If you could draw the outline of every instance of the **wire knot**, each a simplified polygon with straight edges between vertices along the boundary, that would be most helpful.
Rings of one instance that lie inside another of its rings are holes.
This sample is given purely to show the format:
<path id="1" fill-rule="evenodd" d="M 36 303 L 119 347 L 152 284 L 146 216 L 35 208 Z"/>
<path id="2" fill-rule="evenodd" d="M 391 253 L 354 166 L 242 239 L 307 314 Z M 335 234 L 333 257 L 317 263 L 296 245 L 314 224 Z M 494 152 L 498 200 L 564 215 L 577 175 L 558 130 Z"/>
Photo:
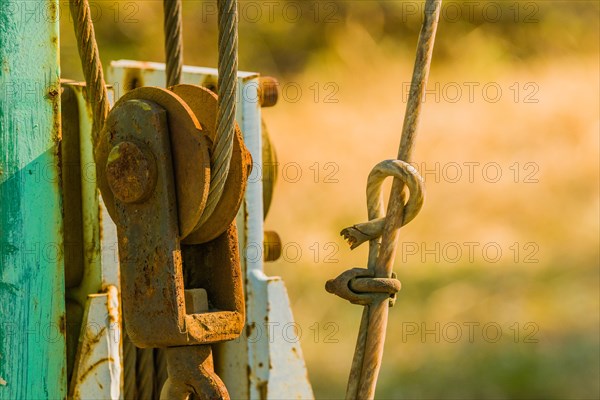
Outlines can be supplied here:
<path id="1" fill-rule="evenodd" d="M 373 272 L 367 269 L 359 268 L 354 268 L 344 272 L 334 279 L 327 281 L 325 288 L 329 292 L 349 301 L 351 303 L 365 306 L 370 304 L 376 299 L 383 297 L 389 297 L 389 306 L 392 307 L 396 299 L 396 294 L 401 288 L 401 284 L 394 272 L 391 278 L 375 278 Z"/>
<path id="2" fill-rule="evenodd" d="M 402 222 L 398 227 L 404 226 L 414 219 L 421 209 L 423 205 L 424 197 L 424 183 L 422 178 L 414 166 L 400 160 L 385 160 L 374 167 L 369 176 L 367 184 L 367 202 L 369 217 L 369 221 L 364 223 L 360 223 L 344 229 L 340 233 L 353 249 L 365 242 L 378 239 L 382 234 L 385 225 L 386 219 L 383 213 L 384 204 L 383 199 L 382 185 L 385 179 L 389 177 L 393 177 L 401 180 L 408 190 L 410 196 L 406 199 L 406 193 L 402 192 L 404 207 L 404 216 Z"/>

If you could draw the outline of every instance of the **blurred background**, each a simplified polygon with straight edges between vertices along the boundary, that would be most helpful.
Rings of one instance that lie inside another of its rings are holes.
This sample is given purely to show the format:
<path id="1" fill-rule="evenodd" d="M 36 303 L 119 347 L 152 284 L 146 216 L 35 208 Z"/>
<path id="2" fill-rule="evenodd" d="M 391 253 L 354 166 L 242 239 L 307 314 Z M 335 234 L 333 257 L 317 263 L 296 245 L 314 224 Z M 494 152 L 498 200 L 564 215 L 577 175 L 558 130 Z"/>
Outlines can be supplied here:
<path id="1" fill-rule="evenodd" d="M 386 347 L 376 398 L 403 399 L 598 398 L 600 394 L 599 243 L 599 2 L 595 1 L 446 1 L 442 11 L 429 83 L 413 160 L 426 180 L 427 198 L 423 211 L 402 230 L 395 270 L 404 286 L 390 315 Z M 240 1 L 240 69 L 278 77 L 282 91 L 279 104 L 263 113 L 278 154 L 280 174 L 266 228 L 280 233 L 284 246 L 282 259 L 267 266 L 267 273 L 285 278 L 297 323 L 297 330 L 317 399 L 342 398 L 344 393 L 362 309 L 324 292 L 324 282 L 351 267 L 366 265 L 367 246 L 351 251 L 339 235 L 340 229 L 366 220 L 365 183 L 374 164 L 396 156 L 424 2 L 391 0 Z M 106 67 L 111 59 L 164 61 L 161 1 L 109 1 L 91 2 L 102 59 Z M 185 64 L 216 67 L 216 2 L 184 1 Z M 63 78 L 83 79 L 66 1 L 61 4 L 61 62 Z"/>

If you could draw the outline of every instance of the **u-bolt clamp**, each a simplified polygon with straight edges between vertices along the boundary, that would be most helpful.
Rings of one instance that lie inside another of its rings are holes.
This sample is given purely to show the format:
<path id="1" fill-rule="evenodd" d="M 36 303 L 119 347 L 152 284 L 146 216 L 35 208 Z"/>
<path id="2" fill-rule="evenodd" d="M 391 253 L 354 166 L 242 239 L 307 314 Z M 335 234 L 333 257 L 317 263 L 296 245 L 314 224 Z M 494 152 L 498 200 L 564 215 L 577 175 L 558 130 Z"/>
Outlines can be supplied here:
<path id="1" fill-rule="evenodd" d="M 208 153 L 214 133 L 216 97 L 206 89 L 182 84 L 178 91 L 149 87 L 139 88 L 124 95 L 110 112 L 96 150 L 98 184 L 110 215 L 117 224 L 123 308 L 126 329 L 130 339 L 137 347 L 168 348 L 167 355 L 169 378 L 163 389 L 162 398 L 186 398 L 190 393 L 205 398 L 229 398 L 224 384 L 214 372 L 210 344 L 235 339 L 242 331 L 245 322 L 243 289 L 235 216 L 242 200 L 251 162 L 238 130 L 235 136 L 234 153 L 226 188 L 217 208 L 214 221 L 207 227 L 197 227 L 205 203 L 210 183 L 210 167 Z M 204 238 L 202 243 L 188 238 Z M 186 97 L 195 99 L 188 104 Z"/>

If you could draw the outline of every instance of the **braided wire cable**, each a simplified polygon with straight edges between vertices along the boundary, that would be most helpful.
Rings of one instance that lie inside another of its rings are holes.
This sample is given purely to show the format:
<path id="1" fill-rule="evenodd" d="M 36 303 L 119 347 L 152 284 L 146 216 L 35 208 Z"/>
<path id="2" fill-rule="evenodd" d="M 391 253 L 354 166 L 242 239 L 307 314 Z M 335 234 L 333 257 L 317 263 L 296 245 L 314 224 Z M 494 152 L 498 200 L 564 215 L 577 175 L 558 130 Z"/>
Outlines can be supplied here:
<path id="1" fill-rule="evenodd" d="M 129 336 L 125 333 L 123 337 L 123 357 L 124 371 L 123 375 L 124 385 L 124 399 L 128 400 L 137 399 L 136 372 L 136 346 L 130 341 Z M 122 332 L 126 332 L 124 328 Z"/>
<path id="2" fill-rule="evenodd" d="M 208 220 L 218 203 L 222 195 L 229 171 L 232 156 L 233 144 L 233 139 L 235 132 L 235 123 L 237 91 L 238 53 L 238 19 L 237 0 L 218 0 L 218 28 L 219 32 L 218 41 L 219 54 L 218 65 L 218 103 L 216 137 L 211 156 L 211 182 L 206 206 L 198 224 L 200 225 Z"/>
<path id="3" fill-rule="evenodd" d="M 152 348 L 136 348 L 136 374 L 137 394 L 139 399 L 154 399 L 154 385 L 155 376 L 153 354 L 154 353 Z"/>
<path id="4" fill-rule="evenodd" d="M 182 0 L 164 0 L 163 4 L 164 10 L 165 51 L 166 55 L 167 87 L 170 87 L 179 84 L 181 80 L 183 65 L 183 48 L 182 25 Z"/>
<path id="5" fill-rule="evenodd" d="M 102 129 L 110 108 L 107 89 L 97 44 L 88 0 L 70 0 L 70 7 L 71 14 L 74 21 L 74 28 L 77 41 L 78 50 L 85 78 L 87 90 L 87 102 L 92 105 L 93 113 L 93 117 L 92 140 L 95 145 L 100 131 Z"/>
<path id="6" fill-rule="evenodd" d="M 162 388 L 164 384 L 168 378 L 167 359 L 167 349 L 163 348 L 155 348 L 154 351 L 154 363 L 155 379 L 154 377 L 155 385 L 155 393 L 161 393 Z"/>

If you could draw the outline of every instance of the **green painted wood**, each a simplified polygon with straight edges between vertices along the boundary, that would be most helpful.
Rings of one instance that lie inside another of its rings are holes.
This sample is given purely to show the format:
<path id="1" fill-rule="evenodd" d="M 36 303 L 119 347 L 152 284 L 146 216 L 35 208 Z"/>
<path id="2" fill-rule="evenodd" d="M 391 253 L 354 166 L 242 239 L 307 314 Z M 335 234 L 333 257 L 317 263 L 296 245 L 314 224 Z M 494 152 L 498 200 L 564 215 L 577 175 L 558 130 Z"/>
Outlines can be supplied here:
<path id="1" fill-rule="evenodd" d="M 2 0 L 0 6 L 0 399 L 45 399 L 66 398 L 66 384 L 64 272 L 59 157 L 60 123 L 60 96 L 58 54 L 58 0 L 47 0 L 31 2 L 10 2 Z M 21 12 L 26 3 L 34 14 Z"/>

